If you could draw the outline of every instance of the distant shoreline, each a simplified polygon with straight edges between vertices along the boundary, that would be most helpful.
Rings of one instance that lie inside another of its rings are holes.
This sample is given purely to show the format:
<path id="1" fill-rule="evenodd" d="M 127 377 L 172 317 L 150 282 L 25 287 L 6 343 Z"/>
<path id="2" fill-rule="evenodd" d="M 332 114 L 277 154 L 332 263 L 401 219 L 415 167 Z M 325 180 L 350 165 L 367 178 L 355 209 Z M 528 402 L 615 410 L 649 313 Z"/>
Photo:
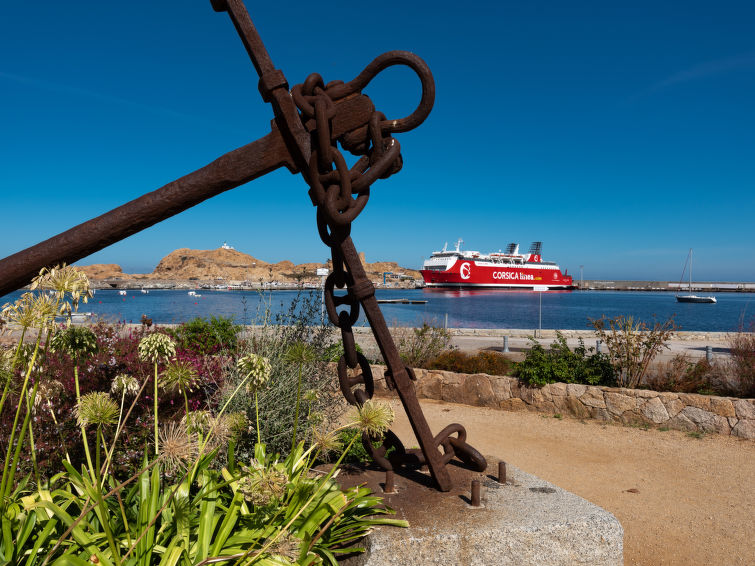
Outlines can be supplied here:
<path id="1" fill-rule="evenodd" d="M 206 279 L 199 280 L 171 279 L 110 278 L 101 280 L 91 279 L 94 289 L 135 290 L 146 289 L 189 290 L 194 289 L 217 290 L 280 290 L 315 289 L 320 287 L 319 282 L 311 281 L 301 283 L 277 281 L 259 283 Z M 688 285 L 670 281 L 584 280 L 575 282 L 574 290 L 615 291 L 651 291 L 676 292 L 688 290 Z M 693 282 L 692 291 L 716 292 L 755 293 L 755 282 Z M 409 289 L 423 286 L 420 280 L 400 281 L 393 281 L 383 287 L 382 281 L 372 281 L 377 288 L 402 288 Z"/>

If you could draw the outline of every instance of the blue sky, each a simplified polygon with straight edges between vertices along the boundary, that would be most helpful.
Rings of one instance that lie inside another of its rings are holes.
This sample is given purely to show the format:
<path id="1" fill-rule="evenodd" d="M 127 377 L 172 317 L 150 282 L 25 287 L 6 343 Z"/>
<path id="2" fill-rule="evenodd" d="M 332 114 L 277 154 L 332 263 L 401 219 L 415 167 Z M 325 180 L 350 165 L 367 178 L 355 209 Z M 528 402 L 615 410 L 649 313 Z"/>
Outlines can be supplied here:
<path id="1" fill-rule="evenodd" d="M 755 281 L 755 32 L 755 4 L 749 1 L 518 2 L 434 3 L 385 1 L 375 5 L 330 1 L 325 8 L 311 9 L 310 4 L 246 3 L 275 63 L 294 85 L 317 71 L 327 80 L 351 80 L 374 56 L 392 49 L 412 50 L 427 61 L 437 81 L 436 106 L 427 121 L 415 131 L 399 135 L 405 164 L 401 173 L 374 185 L 369 205 L 354 224 L 353 239 L 370 261 L 395 260 L 408 267 L 419 267 L 423 257 L 460 237 L 471 250 L 494 251 L 515 240 L 526 248 L 532 240 L 543 240 L 544 257 L 577 276 L 583 264 L 585 278 L 678 280 L 689 248 L 695 248 L 695 279 Z M 0 257 L 14 253 L 158 187 L 268 133 L 272 110 L 258 96 L 256 74 L 226 14 L 215 13 L 208 2 L 42 2 L 7 2 L 0 25 L 0 183 L 2 202 Z M 126 272 L 150 272 L 162 256 L 179 247 L 211 249 L 226 241 L 264 261 L 322 261 L 328 252 L 316 235 L 314 215 L 302 178 L 279 171 L 211 200 L 79 262 L 121 264 Z M 388 70 L 364 91 L 390 119 L 407 115 L 419 99 L 418 82 L 409 71 Z"/>

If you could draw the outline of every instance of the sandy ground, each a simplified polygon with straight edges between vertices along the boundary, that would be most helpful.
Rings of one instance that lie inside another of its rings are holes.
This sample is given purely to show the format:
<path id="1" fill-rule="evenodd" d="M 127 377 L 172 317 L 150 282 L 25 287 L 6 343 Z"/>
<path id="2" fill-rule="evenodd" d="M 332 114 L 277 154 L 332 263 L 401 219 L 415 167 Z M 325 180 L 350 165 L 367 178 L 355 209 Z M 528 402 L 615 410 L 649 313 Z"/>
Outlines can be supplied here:
<path id="1" fill-rule="evenodd" d="M 625 528 L 624 552 L 626 565 L 754 565 L 755 560 L 755 443 L 712 434 L 699 439 L 677 431 L 646 430 L 530 413 L 516 413 L 423 400 L 422 405 L 431 428 L 435 433 L 451 422 L 462 422 L 468 431 L 468 441 L 483 454 L 492 455 L 581 496 L 613 513 Z M 399 400 L 392 400 L 397 417 L 393 428 L 407 447 L 417 445 Z"/>

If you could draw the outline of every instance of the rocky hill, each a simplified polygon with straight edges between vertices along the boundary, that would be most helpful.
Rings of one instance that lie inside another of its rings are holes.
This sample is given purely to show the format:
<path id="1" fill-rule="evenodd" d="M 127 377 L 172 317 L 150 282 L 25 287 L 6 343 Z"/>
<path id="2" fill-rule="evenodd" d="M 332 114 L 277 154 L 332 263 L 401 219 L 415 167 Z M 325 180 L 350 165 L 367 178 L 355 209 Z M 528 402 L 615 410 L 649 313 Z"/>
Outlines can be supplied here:
<path id="1" fill-rule="evenodd" d="M 177 249 L 166 256 L 160 261 L 152 273 L 146 274 L 124 274 L 120 266 L 113 264 L 98 264 L 80 267 L 92 280 L 140 279 L 182 281 L 215 281 L 222 280 L 229 283 L 267 284 L 273 282 L 287 283 L 302 282 L 316 282 L 320 280 L 316 273 L 317 268 L 330 268 L 330 264 L 316 263 L 295 264 L 286 260 L 276 263 L 269 263 L 233 249 L 222 247 L 212 250 L 194 250 L 186 248 Z M 367 263 L 364 254 L 359 254 L 363 265 L 371 281 L 382 282 L 384 272 L 402 274 L 408 278 L 417 279 L 422 278 L 418 271 L 402 268 L 395 262 Z"/>

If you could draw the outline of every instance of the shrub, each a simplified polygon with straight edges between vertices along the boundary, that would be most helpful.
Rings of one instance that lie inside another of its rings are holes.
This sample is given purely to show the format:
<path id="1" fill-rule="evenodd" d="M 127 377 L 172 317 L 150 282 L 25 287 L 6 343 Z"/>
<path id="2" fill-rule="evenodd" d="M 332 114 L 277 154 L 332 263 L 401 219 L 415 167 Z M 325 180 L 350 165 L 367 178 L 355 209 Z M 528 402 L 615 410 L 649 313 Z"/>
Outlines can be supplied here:
<path id="1" fill-rule="evenodd" d="M 337 422 L 346 406 L 326 362 L 326 352 L 335 350 L 330 329 L 321 323 L 319 296 L 307 292 L 297 295 L 286 312 L 272 316 L 269 307 L 258 315 L 259 326 L 250 337 L 239 344 L 239 357 L 253 354 L 266 358 L 270 366 L 270 378 L 267 386 L 258 390 L 260 437 L 264 438 L 270 453 L 289 454 L 294 428 L 304 433 L 299 438 L 307 438 L 314 424 Z M 226 367 L 223 379 L 224 386 L 214 401 L 215 408 L 223 405 L 245 376 L 235 365 Z M 242 390 L 231 401 L 227 410 L 245 414 L 250 422 L 256 422 L 254 393 Z M 236 448 L 239 458 L 251 458 L 257 438 L 256 429 L 240 437 Z M 299 361 L 292 360 L 291 350 L 304 343 L 313 354 Z M 302 405 L 297 422 L 296 414 L 297 399 Z"/>
<path id="2" fill-rule="evenodd" d="M 648 370 L 650 364 L 661 350 L 668 347 L 667 343 L 674 331 L 678 329 L 673 320 L 673 316 L 664 322 L 654 321 L 652 328 L 642 321 L 636 322 L 632 316 L 621 316 L 611 319 L 602 318 L 597 320 L 591 320 L 590 324 L 595 328 L 598 336 L 605 344 L 608 350 L 608 356 L 616 374 L 617 386 L 635 388 L 642 380 Z"/>
<path id="3" fill-rule="evenodd" d="M 235 325 L 231 317 L 211 316 L 209 320 L 202 317 L 198 317 L 181 324 L 169 331 L 176 341 L 178 348 L 193 351 L 200 354 L 214 354 L 220 351 L 235 351 L 238 343 L 238 333 L 242 327 Z"/>
<path id="4" fill-rule="evenodd" d="M 612 384 L 614 377 L 614 371 L 606 355 L 594 352 L 594 348 L 586 349 L 582 340 L 579 340 L 579 345 L 574 351 L 570 350 L 564 337 L 561 333 L 557 332 L 557 338 L 547 350 L 538 342 L 531 338 L 533 343 L 524 360 L 517 365 L 517 377 L 528 384 L 540 386 L 550 383 L 560 382 L 596 385 L 600 384 L 607 385 Z"/>
<path id="5" fill-rule="evenodd" d="M 731 364 L 734 375 L 738 382 L 738 387 L 740 394 L 745 397 L 751 397 L 755 396 L 755 319 L 750 326 L 751 330 L 748 332 L 741 330 L 732 336 L 729 344 L 731 356 Z"/>
<path id="6" fill-rule="evenodd" d="M 469 374 L 478 373 L 484 373 L 490 375 L 512 375 L 515 364 L 503 355 L 496 352 L 488 351 L 481 351 L 474 354 L 470 354 L 457 350 L 447 350 L 424 365 L 425 369 L 433 369 L 450 371 Z"/>
<path id="7" fill-rule="evenodd" d="M 677 354 L 670 360 L 657 366 L 655 372 L 649 372 L 642 384 L 653 390 L 689 393 L 714 394 L 727 394 L 731 391 L 719 378 L 721 372 L 719 367 L 715 362 L 711 364 L 704 359 L 692 360 L 687 354 Z"/>
<path id="8" fill-rule="evenodd" d="M 421 367 L 450 346 L 451 334 L 447 329 L 424 321 L 421 327 L 414 328 L 397 326 L 392 329 L 392 334 L 401 358 L 408 365 L 414 367 Z"/>

